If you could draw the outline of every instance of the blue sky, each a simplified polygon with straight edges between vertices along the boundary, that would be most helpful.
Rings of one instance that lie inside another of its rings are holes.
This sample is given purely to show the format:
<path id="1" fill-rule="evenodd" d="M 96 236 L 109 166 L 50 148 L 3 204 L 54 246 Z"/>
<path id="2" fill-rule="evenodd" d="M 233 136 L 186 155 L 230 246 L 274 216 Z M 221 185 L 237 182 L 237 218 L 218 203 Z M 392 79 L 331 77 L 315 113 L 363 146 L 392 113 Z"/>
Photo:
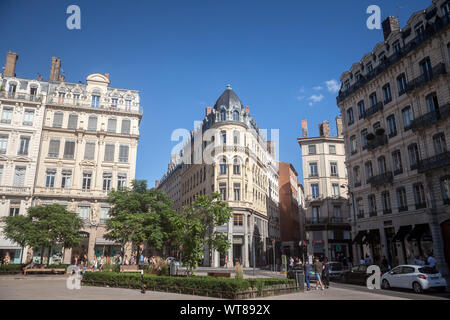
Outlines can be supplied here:
<path id="1" fill-rule="evenodd" d="M 280 130 L 280 160 L 291 162 L 301 176 L 301 154 L 296 138 L 300 136 L 301 119 L 308 119 L 310 137 L 318 134 L 318 123 L 328 119 L 335 134 L 334 119 L 339 113 L 336 103 L 336 93 L 329 89 L 326 82 L 339 79 L 341 74 L 383 39 L 382 30 L 370 30 L 366 28 L 367 7 L 373 4 L 380 5 L 382 18 L 399 13 L 402 28 L 412 13 L 431 5 L 431 0 L 275 1 L 232 0 L 222 1 L 203 0 L 179 1 L 168 0 L 132 1 L 48 1 L 0 0 L 0 24 L 2 39 L 0 43 L 0 65 L 3 66 L 7 50 L 17 52 L 19 56 L 16 72 L 19 77 L 36 78 L 39 72 L 47 80 L 52 55 L 61 58 L 67 81 L 73 82 L 84 81 L 87 75 L 95 72 L 110 73 L 111 87 L 139 89 L 144 114 L 141 124 L 141 137 L 139 143 L 136 178 L 147 179 L 150 186 L 165 173 L 175 143 L 170 140 L 172 131 L 178 128 L 192 129 L 194 120 L 202 120 L 206 106 L 212 106 L 229 83 L 262 128 Z M 81 9 L 81 30 L 68 30 L 66 26 L 66 7 L 76 3 Z"/>

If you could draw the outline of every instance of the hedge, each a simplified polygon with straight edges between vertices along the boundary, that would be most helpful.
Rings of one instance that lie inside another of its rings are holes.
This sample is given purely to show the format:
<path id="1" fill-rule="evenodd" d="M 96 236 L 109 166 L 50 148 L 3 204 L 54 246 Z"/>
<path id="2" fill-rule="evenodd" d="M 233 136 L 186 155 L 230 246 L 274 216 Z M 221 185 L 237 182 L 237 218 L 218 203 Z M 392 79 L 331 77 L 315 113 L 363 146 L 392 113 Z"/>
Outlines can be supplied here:
<path id="1" fill-rule="evenodd" d="M 254 288 L 258 289 L 258 294 L 262 296 L 262 290 L 271 286 L 280 285 L 286 285 L 290 286 L 295 285 L 295 281 L 288 279 L 261 278 L 255 279 L 216 278 L 204 276 L 185 277 L 177 276 L 159 276 L 151 274 L 143 274 L 143 281 L 148 289 L 150 290 L 203 295 L 232 299 L 236 298 L 237 294 Z M 142 287 L 141 274 L 105 272 L 100 273 L 86 272 L 83 277 L 82 281 L 84 285 L 95 285 L 137 289 Z"/>

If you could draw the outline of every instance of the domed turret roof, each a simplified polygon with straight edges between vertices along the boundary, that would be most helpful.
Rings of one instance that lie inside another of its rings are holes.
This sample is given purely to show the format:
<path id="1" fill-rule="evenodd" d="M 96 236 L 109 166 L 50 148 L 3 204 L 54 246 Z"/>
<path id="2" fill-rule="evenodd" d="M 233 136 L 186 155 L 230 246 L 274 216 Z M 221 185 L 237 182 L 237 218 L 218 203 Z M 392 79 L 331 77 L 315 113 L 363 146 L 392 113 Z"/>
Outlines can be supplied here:
<path id="1" fill-rule="evenodd" d="M 214 106 L 215 110 L 216 109 L 222 106 L 223 106 L 228 109 L 229 108 L 237 107 L 239 108 L 243 108 L 243 105 L 239 98 L 236 94 L 232 89 L 230 85 L 228 85 L 227 88 L 222 94 L 216 102 Z"/>

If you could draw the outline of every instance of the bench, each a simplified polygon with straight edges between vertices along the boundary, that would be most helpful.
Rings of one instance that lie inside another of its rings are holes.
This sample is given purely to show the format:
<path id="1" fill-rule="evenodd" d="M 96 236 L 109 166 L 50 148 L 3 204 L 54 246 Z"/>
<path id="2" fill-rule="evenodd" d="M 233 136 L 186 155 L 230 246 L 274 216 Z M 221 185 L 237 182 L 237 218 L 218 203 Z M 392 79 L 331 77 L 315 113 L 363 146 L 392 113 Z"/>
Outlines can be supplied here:
<path id="1" fill-rule="evenodd" d="M 208 276 L 217 277 L 224 277 L 229 278 L 231 277 L 231 273 L 227 273 L 213 272 L 208 272 L 207 274 Z"/>
<path id="2" fill-rule="evenodd" d="M 25 269 L 23 270 L 23 274 L 26 275 L 29 273 L 33 273 L 58 274 L 62 274 L 66 273 L 66 269 L 64 268 L 28 268 L 30 269 Z"/>
<path id="3" fill-rule="evenodd" d="M 140 273 L 144 270 L 140 270 L 138 265 L 121 265 L 120 267 L 120 271 L 121 273 L 132 272 L 136 273 Z"/>

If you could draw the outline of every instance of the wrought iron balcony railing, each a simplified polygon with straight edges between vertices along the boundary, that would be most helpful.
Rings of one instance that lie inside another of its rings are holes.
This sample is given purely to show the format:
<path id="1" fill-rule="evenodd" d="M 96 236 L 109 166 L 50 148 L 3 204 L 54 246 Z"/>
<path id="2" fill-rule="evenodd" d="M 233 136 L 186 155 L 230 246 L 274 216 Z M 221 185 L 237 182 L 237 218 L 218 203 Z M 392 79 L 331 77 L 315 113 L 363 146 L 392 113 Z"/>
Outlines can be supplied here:
<path id="1" fill-rule="evenodd" d="M 409 92 L 419 88 L 437 77 L 442 74 L 446 74 L 446 68 L 444 63 L 440 63 L 435 66 L 435 68 L 434 66 L 430 72 L 425 73 L 414 79 L 407 84 L 406 91 Z"/>
<path id="2" fill-rule="evenodd" d="M 442 153 L 426 159 L 420 160 L 418 161 L 417 166 L 418 172 L 421 173 L 440 168 L 450 166 L 450 151 L 447 151 Z"/>
<path id="3" fill-rule="evenodd" d="M 371 117 L 380 111 L 382 111 L 384 107 L 383 103 L 380 101 L 371 107 L 366 110 L 365 110 L 363 118 L 367 119 Z"/>
<path id="4" fill-rule="evenodd" d="M 435 110 L 425 114 L 413 120 L 411 124 L 411 127 L 414 132 L 428 127 L 432 125 L 441 120 L 443 120 L 449 117 L 450 115 L 450 103 L 448 103 L 444 105 L 440 107 L 439 107 Z"/>
<path id="5" fill-rule="evenodd" d="M 388 143 L 388 139 L 386 134 L 382 134 L 384 135 L 377 135 L 373 138 L 375 139 L 369 140 L 367 142 L 367 148 L 370 152 L 371 151 L 381 146 L 383 146 L 387 144 Z"/>
<path id="6" fill-rule="evenodd" d="M 393 175 L 392 172 L 389 171 L 372 177 L 368 179 L 368 183 L 369 183 L 374 187 L 375 187 L 386 184 L 387 183 L 391 183 L 393 179 Z"/>
<path id="7" fill-rule="evenodd" d="M 42 102 L 43 98 L 42 95 L 33 95 L 24 93 L 16 92 L 11 92 L 1 91 L 0 94 L 0 98 L 15 100 L 21 100 L 33 102 Z"/>

